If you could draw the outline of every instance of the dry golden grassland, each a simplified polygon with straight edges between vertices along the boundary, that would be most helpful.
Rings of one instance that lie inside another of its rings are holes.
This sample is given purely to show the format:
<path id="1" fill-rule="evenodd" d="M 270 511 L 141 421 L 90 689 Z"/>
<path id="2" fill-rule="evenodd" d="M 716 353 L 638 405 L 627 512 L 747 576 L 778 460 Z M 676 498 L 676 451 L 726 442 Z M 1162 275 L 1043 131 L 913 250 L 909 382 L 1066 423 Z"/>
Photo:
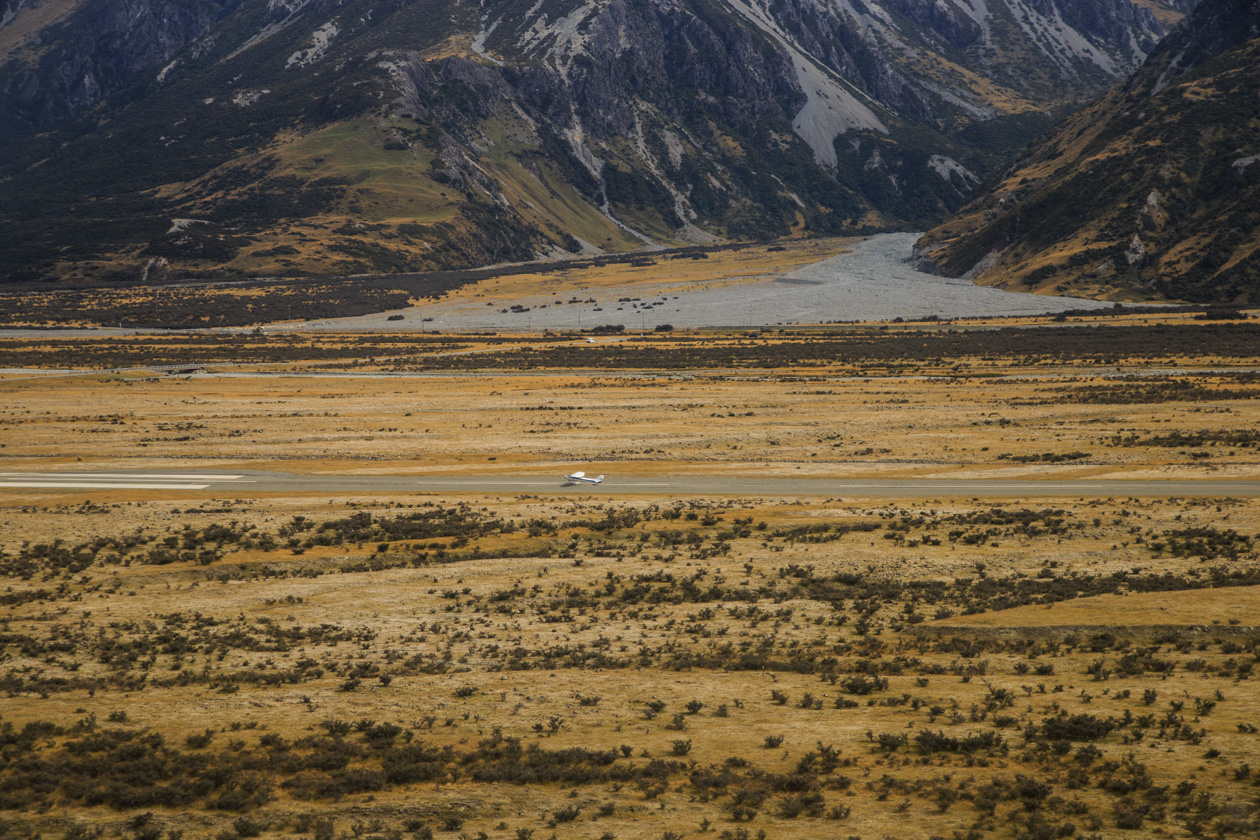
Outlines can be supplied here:
<path id="1" fill-rule="evenodd" d="M 139 371 L 68 377 L 23 373 L 0 379 L 0 452 L 10 466 L 128 467 L 233 465 L 301 471 L 395 472 L 412 468 L 459 470 L 549 470 L 587 462 L 600 472 L 644 475 L 676 470 L 720 470 L 808 476 L 1082 476 L 1255 478 L 1260 472 L 1254 403 L 1260 392 L 1253 359 L 1172 348 L 1140 358 L 1120 358 L 1105 352 L 1088 358 L 1024 355 L 1036 333 L 1014 329 L 1014 354 L 919 358 L 829 357 L 847 347 L 842 339 L 734 334 L 678 335 L 592 345 L 575 339 L 457 337 L 449 343 L 415 346 L 391 343 L 390 337 L 316 336 L 213 348 L 184 347 L 175 338 L 117 344 L 144 363 L 192 362 L 211 349 L 222 359 L 258 360 L 273 352 L 283 363 L 207 367 L 214 375 L 186 377 Z M 921 349 L 928 332 L 862 332 L 883 347 Z M 122 363 L 85 340 L 83 356 L 105 366 Z M 66 359 L 65 341 L 47 348 L 49 358 Z M 39 347 L 20 357 L 25 367 L 42 358 Z M 959 335 L 937 330 L 932 341 L 953 341 Z"/>
<path id="2" fill-rule="evenodd" d="M 506 301 L 546 294 L 556 288 L 566 295 L 574 288 L 597 290 L 611 289 L 648 295 L 684 291 L 695 291 L 722 286 L 751 282 L 782 274 L 842 254 L 853 240 L 845 238 L 819 238 L 764 245 L 756 245 L 729 251 L 713 251 L 703 259 L 670 259 L 666 272 L 651 254 L 645 254 L 641 265 L 618 263 L 581 269 L 562 269 L 536 274 L 505 275 L 456 290 L 448 296 L 455 299 L 485 297 Z"/>
<path id="3" fill-rule="evenodd" d="M 300 470 L 396 471 L 402 468 L 545 468 L 589 462 L 599 471 L 651 474 L 673 469 L 750 468 L 784 474 L 864 476 L 924 475 L 1083 475 L 1256 477 L 1257 449 L 1244 438 L 1255 428 L 1249 399 L 1167 404 L 1153 415 L 1149 404 L 1058 403 L 1063 390 L 1110 387 L 1091 375 L 958 382 L 948 377 L 923 378 L 908 388 L 904 377 L 847 379 L 823 384 L 720 375 L 640 378 L 561 374 L 362 378 L 280 376 L 261 378 L 185 378 L 121 375 L 86 378 L 38 378 L 5 384 L 3 453 L 12 458 L 93 469 L 110 464 L 129 467 L 233 464 Z M 1206 375 L 1201 385 L 1208 393 L 1228 386 Z M 1186 436 L 1184 445 L 1166 445 L 1172 433 Z"/>
<path id="4" fill-rule="evenodd" d="M 0 489 L 0 810 L 12 836 L 144 840 L 279 838 L 860 838 L 1250 837 L 1260 833 L 1260 690 L 1257 686 L 1260 500 L 1231 498 L 842 499 L 740 496 L 723 497 L 622 496 L 613 483 L 567 496 L 409 493 L 395 497 L 249 492 Z M 556 471 L 579 461 L 616 476 L 678 471 L 828 476 L 1256 477 L 1254 358 L 1183 356 L 1178 375 L 1154 373 L 1168 358 L 1047 360 L 995 355 L 926 362 L 913 358 L 740 368 L 580 370 L 541 340 L 478 345 L 480 364 L 534 353 L 553 367 L 412 372 L 394 378 L 312 374 L 318 366 L 289 360 L 271 376 L 9 376 L 0 381 L 0 470 L 214 468 L 360 473 Z M 702 345 L 736 348 L 788 338 L 708 335 Z"/>
<path id="5" fill-rule="evenodd" d="M 17 9 L 15 14 L 0 31 L 0 57 L 8 59 L 12 53 L 16 57 L 20 56 L 25 63 L 34 64 L 48 48 L 37 35 L 46 27 L 55 25 L 66 18 L 79 6 L 83 5 L 83 0 L 62 0 L 62 2 L 29 4 Z"/>

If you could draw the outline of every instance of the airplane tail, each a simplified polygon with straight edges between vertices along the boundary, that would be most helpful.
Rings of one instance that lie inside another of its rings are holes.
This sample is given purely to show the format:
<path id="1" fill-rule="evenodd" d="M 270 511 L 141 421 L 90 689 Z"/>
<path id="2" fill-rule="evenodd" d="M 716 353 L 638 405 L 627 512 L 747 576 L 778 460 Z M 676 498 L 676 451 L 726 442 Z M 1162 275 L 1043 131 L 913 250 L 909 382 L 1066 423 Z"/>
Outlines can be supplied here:
<path id="1" fill-rule="evenodd" d="M 604 478 L 604 474 L 600 474 L 597 478 L 596 481 L 598 482 L 602 482 Z"/>

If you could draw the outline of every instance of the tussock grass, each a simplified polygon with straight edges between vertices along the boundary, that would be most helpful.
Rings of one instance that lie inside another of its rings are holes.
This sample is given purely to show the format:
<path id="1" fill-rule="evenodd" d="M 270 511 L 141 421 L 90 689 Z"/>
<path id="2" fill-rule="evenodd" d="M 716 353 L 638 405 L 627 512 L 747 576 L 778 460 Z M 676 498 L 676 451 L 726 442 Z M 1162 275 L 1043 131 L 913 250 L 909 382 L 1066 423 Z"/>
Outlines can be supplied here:
<path id="1" fill-rule="evenodd" d="M 873 499 L 478 496 L 214 495 L 11 489 L 0 494 L 0 800 L 9 828 L 27 835 L 143 838 L 416 837 L 847 837 L 1252 836 L 1260 735 L 1255 603 L 1260 587 L 1260 501 L 1233 499 L 1023 499 L 987 505 L 968 498 Z M 383 379 L 288 374 L 270 378 L 30 377 L 2 381 L 5 468 L 271 465 L 292 469 L 394 472 L 412 465 L 452 472 L 554 468 L 575 453 L 598 453 L 606 471 L 813 474 L 1255 474 L 1244 422 L 1254 381 L 1222 370 L 1113 381 L 1081 354 L 1066 361 L 1007 357 L 851 362 L 825 369 L 690 370 L 687 376 L 558 370 Z M 1122 382 L 1126 402 L 1075 399 Z M 1145 369 L 1165 362 L 1118 357 L 1105 368 Z M 705 341 L 735 349 L 755 339 L 725 335 Z M 1088 453 L 1083 463 L 1058 463 L 1044 453 Z M 485 337 L 467 340 L 470 349 L 502 349 Z M 316 339 L 292 352 L 332 350 Z"/>

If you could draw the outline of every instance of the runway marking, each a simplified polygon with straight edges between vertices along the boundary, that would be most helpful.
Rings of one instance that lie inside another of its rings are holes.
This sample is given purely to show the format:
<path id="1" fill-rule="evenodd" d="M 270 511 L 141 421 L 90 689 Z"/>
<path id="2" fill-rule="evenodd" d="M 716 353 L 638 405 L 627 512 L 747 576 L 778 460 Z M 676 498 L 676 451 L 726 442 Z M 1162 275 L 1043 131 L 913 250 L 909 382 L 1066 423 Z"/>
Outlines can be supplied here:
<path id="1" fill-rule="evenodd" d="M 68 482 L 54 482 L 31 480 L 0 480 L 0 488 L 37 488 L 60 489 L 139 489 L 162 490 L 199 490 L 208 488 L 210 484 L 166 483 L 148 482 L 144 483 L 100 482 L 86 482 L 82 481 Z"/>
<path id="2" fill-rule="evenodd" d="M 80 472 L 68 473 L 0 472 L 0 488 L 65 489 L 105 490 L 120 489 L 149 490 L 203 490 L 216 483 L 229 484 L 254 484 L 255 480 L 244 480 L 243 474 L 213 474 Z"/>
<path id="3" fill-rule="evenodd" d="M 36 473 L 30 472 L 0 472 L 0 478 L 35 478 L 45 480 L 82 480 L 105 479 L 140 480 L 168 480 L 175 481 L 186 480 L 231 481 L 243 479 L 243 474 L 185 474 L 163 473 L 120 473 L 98 472 Z"/>

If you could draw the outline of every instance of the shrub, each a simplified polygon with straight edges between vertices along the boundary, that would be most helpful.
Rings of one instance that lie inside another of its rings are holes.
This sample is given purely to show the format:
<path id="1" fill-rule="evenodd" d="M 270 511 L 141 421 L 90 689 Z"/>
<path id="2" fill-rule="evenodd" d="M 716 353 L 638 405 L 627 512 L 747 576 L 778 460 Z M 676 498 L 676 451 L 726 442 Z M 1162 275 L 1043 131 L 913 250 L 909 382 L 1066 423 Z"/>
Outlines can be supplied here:
<path id="1" fill-rule="evenodd" d="M 201 749 L 209 745 L 215 734 L 212 730 L 206 729 L 202 734 L 193 734 L 186 737 L 185 741 L 187 746 L 191 749 Z"/>
<path id="2" fill-rule="evenodd" d="M 877 677 L 871 677 L 861 674 L 854 674 L 840 681 L 840 687 L 849 693 L 861 696 L 868 695 L 876 691 L 886 690 L 889 684 L 887 678 Z"/>
<path id="3" fill-rule="evenodd" d="M 556 823 L 566 823 L 575 820 L 580 814 L 580 807 L 576 805 L 568 805 L 553 812 L 553 818 Z"/>
<path id="4" fill-rule="evenodd" d="M 1044 720 L 1042 724 L 1042 732 L 1049 741 L 1088 741 L 1100 739 L 1109 734 L 1117 726 L 1113 720 L 1100 718 L 1086 713 L 1082 713 L 1070 716 L 1063 712 L 1060 716 Z"/>
<path id="5" fill-rule="evenodd" d="M 263 827 L 259 822 L 247 816 L 242 816 L 233 821 L 233 827 L 237 835 L 242 838 L 250 838 L 259 836 L 262 833 Z"/>

